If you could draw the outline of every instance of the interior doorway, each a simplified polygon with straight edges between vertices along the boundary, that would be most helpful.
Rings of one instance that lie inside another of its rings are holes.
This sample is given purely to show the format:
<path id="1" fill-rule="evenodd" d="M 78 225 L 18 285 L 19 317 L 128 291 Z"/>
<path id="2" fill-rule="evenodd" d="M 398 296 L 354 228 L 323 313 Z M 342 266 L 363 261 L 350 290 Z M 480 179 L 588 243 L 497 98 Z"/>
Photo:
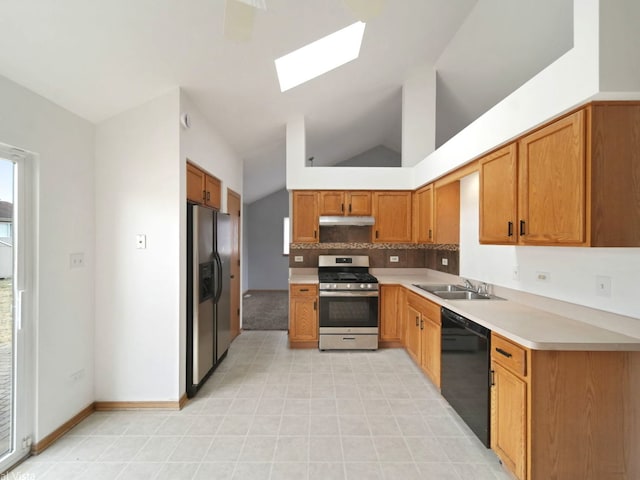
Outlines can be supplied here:
<path id="1" fill-rule="evenodd" d="M 240 295 L 241 291 L 240 272 L 241 232 L 240 228 L 241 208 L 241 195 L 230 189 L 227 189 L 227 210 L 231 218 L 232 244 L 230 273 L 231 277 L 231 320 L 230 327 L 231 339 L 235 338 L 240 332 Z"/>
<path id="2" fill-rule="evenodd" d="M 30 314 L 27 300 L 32 297 L 32 291 L 27 288 L 29 278 L 27 261 L 32 256 L 27 254 L 31 241 L 28 227 L 30 219 L 27 180 L 29 176 L 29 157 L 22 151 L 8 147 L 0 146 L 0 472 L 4 471 L 27 455 L 30 450 L 33 413 L 31 398 L 28 393 L 30 383 L 27 372 L 30 361 L 28 335 Z"/>

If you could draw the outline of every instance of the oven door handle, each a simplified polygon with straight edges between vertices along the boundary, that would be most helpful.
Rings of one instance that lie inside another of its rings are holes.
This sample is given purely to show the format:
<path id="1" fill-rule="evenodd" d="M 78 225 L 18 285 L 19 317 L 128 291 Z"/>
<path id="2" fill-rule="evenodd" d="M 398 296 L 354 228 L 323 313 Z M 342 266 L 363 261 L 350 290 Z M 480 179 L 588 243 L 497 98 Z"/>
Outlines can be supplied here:
<path id="1" fill-rule="evenodd" d="M 369 291 L 352 290 L 348 291 L 320 291 L 319 294 L 320 297 L 378 297 L 379 295 L 378 291 Z"/>

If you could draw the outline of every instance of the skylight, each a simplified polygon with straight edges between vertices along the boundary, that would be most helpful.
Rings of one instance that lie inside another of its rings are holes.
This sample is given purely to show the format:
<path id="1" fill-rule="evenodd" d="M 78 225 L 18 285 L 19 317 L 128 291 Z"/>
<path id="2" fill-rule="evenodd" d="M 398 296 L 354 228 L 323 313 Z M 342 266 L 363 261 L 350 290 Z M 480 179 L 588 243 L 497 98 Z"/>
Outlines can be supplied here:
<path id="1" fill-rule="evenodd" d="M 308 81 L 358 58 L 366 24 L 362 22 L 357 22 L 351 25 L 313 42 L 275 60 L 275 64 L 279 80 L 281 92 L 283 92 Z"/>

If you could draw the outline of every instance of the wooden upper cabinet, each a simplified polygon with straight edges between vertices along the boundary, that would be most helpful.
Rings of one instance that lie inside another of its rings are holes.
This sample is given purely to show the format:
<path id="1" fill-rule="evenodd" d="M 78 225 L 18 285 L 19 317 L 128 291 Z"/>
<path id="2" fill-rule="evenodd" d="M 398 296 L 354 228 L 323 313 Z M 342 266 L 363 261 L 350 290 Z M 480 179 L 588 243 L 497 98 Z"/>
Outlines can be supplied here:
<path id="1" fill-rule="evenodd" d="M 220 180 L 216 178 L 206 174 L 205 179 L 205 186 L 206 194 L 205 205 L 209 206 L 218 210 L 220 210 L 221 206 L 221 184 Z"/>
<path id="2" fill-rule="evenodd" d="M 366 216 L 371 215 L 371 192 L 367 191 L 319 191 L 319 215 L 338 216 L 346 215 L 347 216 Z"/>
<path id="3" fill-rule="evenodd" d="M 460 181 L 455 181 L 441 186 L 436 185 L 435 192 L 435 243 L 440 244 L 460 244 Z"/>
<path id="4" fill-rule="evenodd" d="M 433 185 L 430 184 L 419 189 L 413 194 L 413 223 L 414 241 L 417 243 L 434 243 L 433 208 Z"/>
<path id="5" fill-rule="evenodd" d="M 345 210 L 347 215 L 360 216 L 370 216 L 372 211 L 371 203 L 372 197 L 370 191 L 347 191 L 345 194 Z"/>
<path id="6" fill-rule="evenodd" d="M 206 198 L 205 177 L 205 173 L 201 170 L 187 162 L 186 176 L 187 192 L 187 200 L 203 204 Z"/>
<path id="7" fill-rule="evenodd" d="M 187 200 L 203 205 L 211 207 L 219 210 L 221 207 L 221 181 L 215 177 L 202 170 L 193 164 L 187 163 L 186 177 L 187 191 Z"/>
<path id="8" fill-rule="evenodd" d="M 373 193 L 373 214 L 376 223 L 374 227 L 373 242 L 407 243 L 412 241 L 412 224 L 411 220 L 412 192 L 408 191 L 382 191 Z"/>
<path id="9" fill-rule="evenodd" d="M 563 244 L 576 245 L 585 243 L 586 177 L 587 173 L 585 151 L 585 110 L 580 110 L 549 125 L 523 138 L 518 142 L 519 158 L 519 200 L 518 205 L 519 219 L 518 230 L 522 244 Z"/>
<path id="10" fill-rule="evenodd" d="M 479 218 L 480 230 L 479 237 L 480 243 L 499 244 L 513 244 L 517 242 L 518 236 L 516 231 L 518 222 L 517 211 L 517 144 L 514 143 L 488 155 L 480 160 L 480 211 Z"/>
<path id="11" fill-rule="evenodd" d="M 598 247 L 640 247 L 640 103 L 636 102 L 593 105 L 588 111 L 587 124 L 591 177 L 591 204 L 587 207 L 588 217 L 587 227 L 590 234 L 590 245 Z"/>
<path id="12" fill-rule="evenodd" d="M 640 145 L 640 102 L 596 102 L 584 108 L 553 122 L 480 160 L 480 243 L 500 244 L 615 247 L 640 247 Z"/>
<path id="13" fill-rule="evenodd" d="M 318 202 L 319 194 L 315 191 L 294 191 L 293 194 L 292 236 L 292 242 L 297 243 L 318 243 Z"/>
<path id="14" fill-rule="evenodd" d="M 319 191 L 319 215 L 324 216 L 324 215 L 335 216 L 341 216 L 345 214 L 345 194 L 341 191 Z"/>

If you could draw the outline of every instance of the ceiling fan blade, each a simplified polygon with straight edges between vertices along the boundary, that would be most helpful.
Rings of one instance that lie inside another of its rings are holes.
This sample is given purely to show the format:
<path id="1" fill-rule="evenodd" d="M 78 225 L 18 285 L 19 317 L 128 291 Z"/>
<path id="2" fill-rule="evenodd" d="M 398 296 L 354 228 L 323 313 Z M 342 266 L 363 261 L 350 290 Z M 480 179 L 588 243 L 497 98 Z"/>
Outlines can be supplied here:
<path id="1" fill-rule="evenodd" d="M 380 14 L 384 7 L 385 0 L 344 0 L 345 3 L 358 19 L 364 22 L 370 21 L 371 20 Z"/>
<path id="2" fill-rule="evenodd" d="M 224 28 L 224 35 L 226 39 L 237 41 L 248 41 L 251 37 L 253 28 L 255 13 L 255 8 L 247 3 L 243 0 L 226 0 L 225 5 Z"/>

